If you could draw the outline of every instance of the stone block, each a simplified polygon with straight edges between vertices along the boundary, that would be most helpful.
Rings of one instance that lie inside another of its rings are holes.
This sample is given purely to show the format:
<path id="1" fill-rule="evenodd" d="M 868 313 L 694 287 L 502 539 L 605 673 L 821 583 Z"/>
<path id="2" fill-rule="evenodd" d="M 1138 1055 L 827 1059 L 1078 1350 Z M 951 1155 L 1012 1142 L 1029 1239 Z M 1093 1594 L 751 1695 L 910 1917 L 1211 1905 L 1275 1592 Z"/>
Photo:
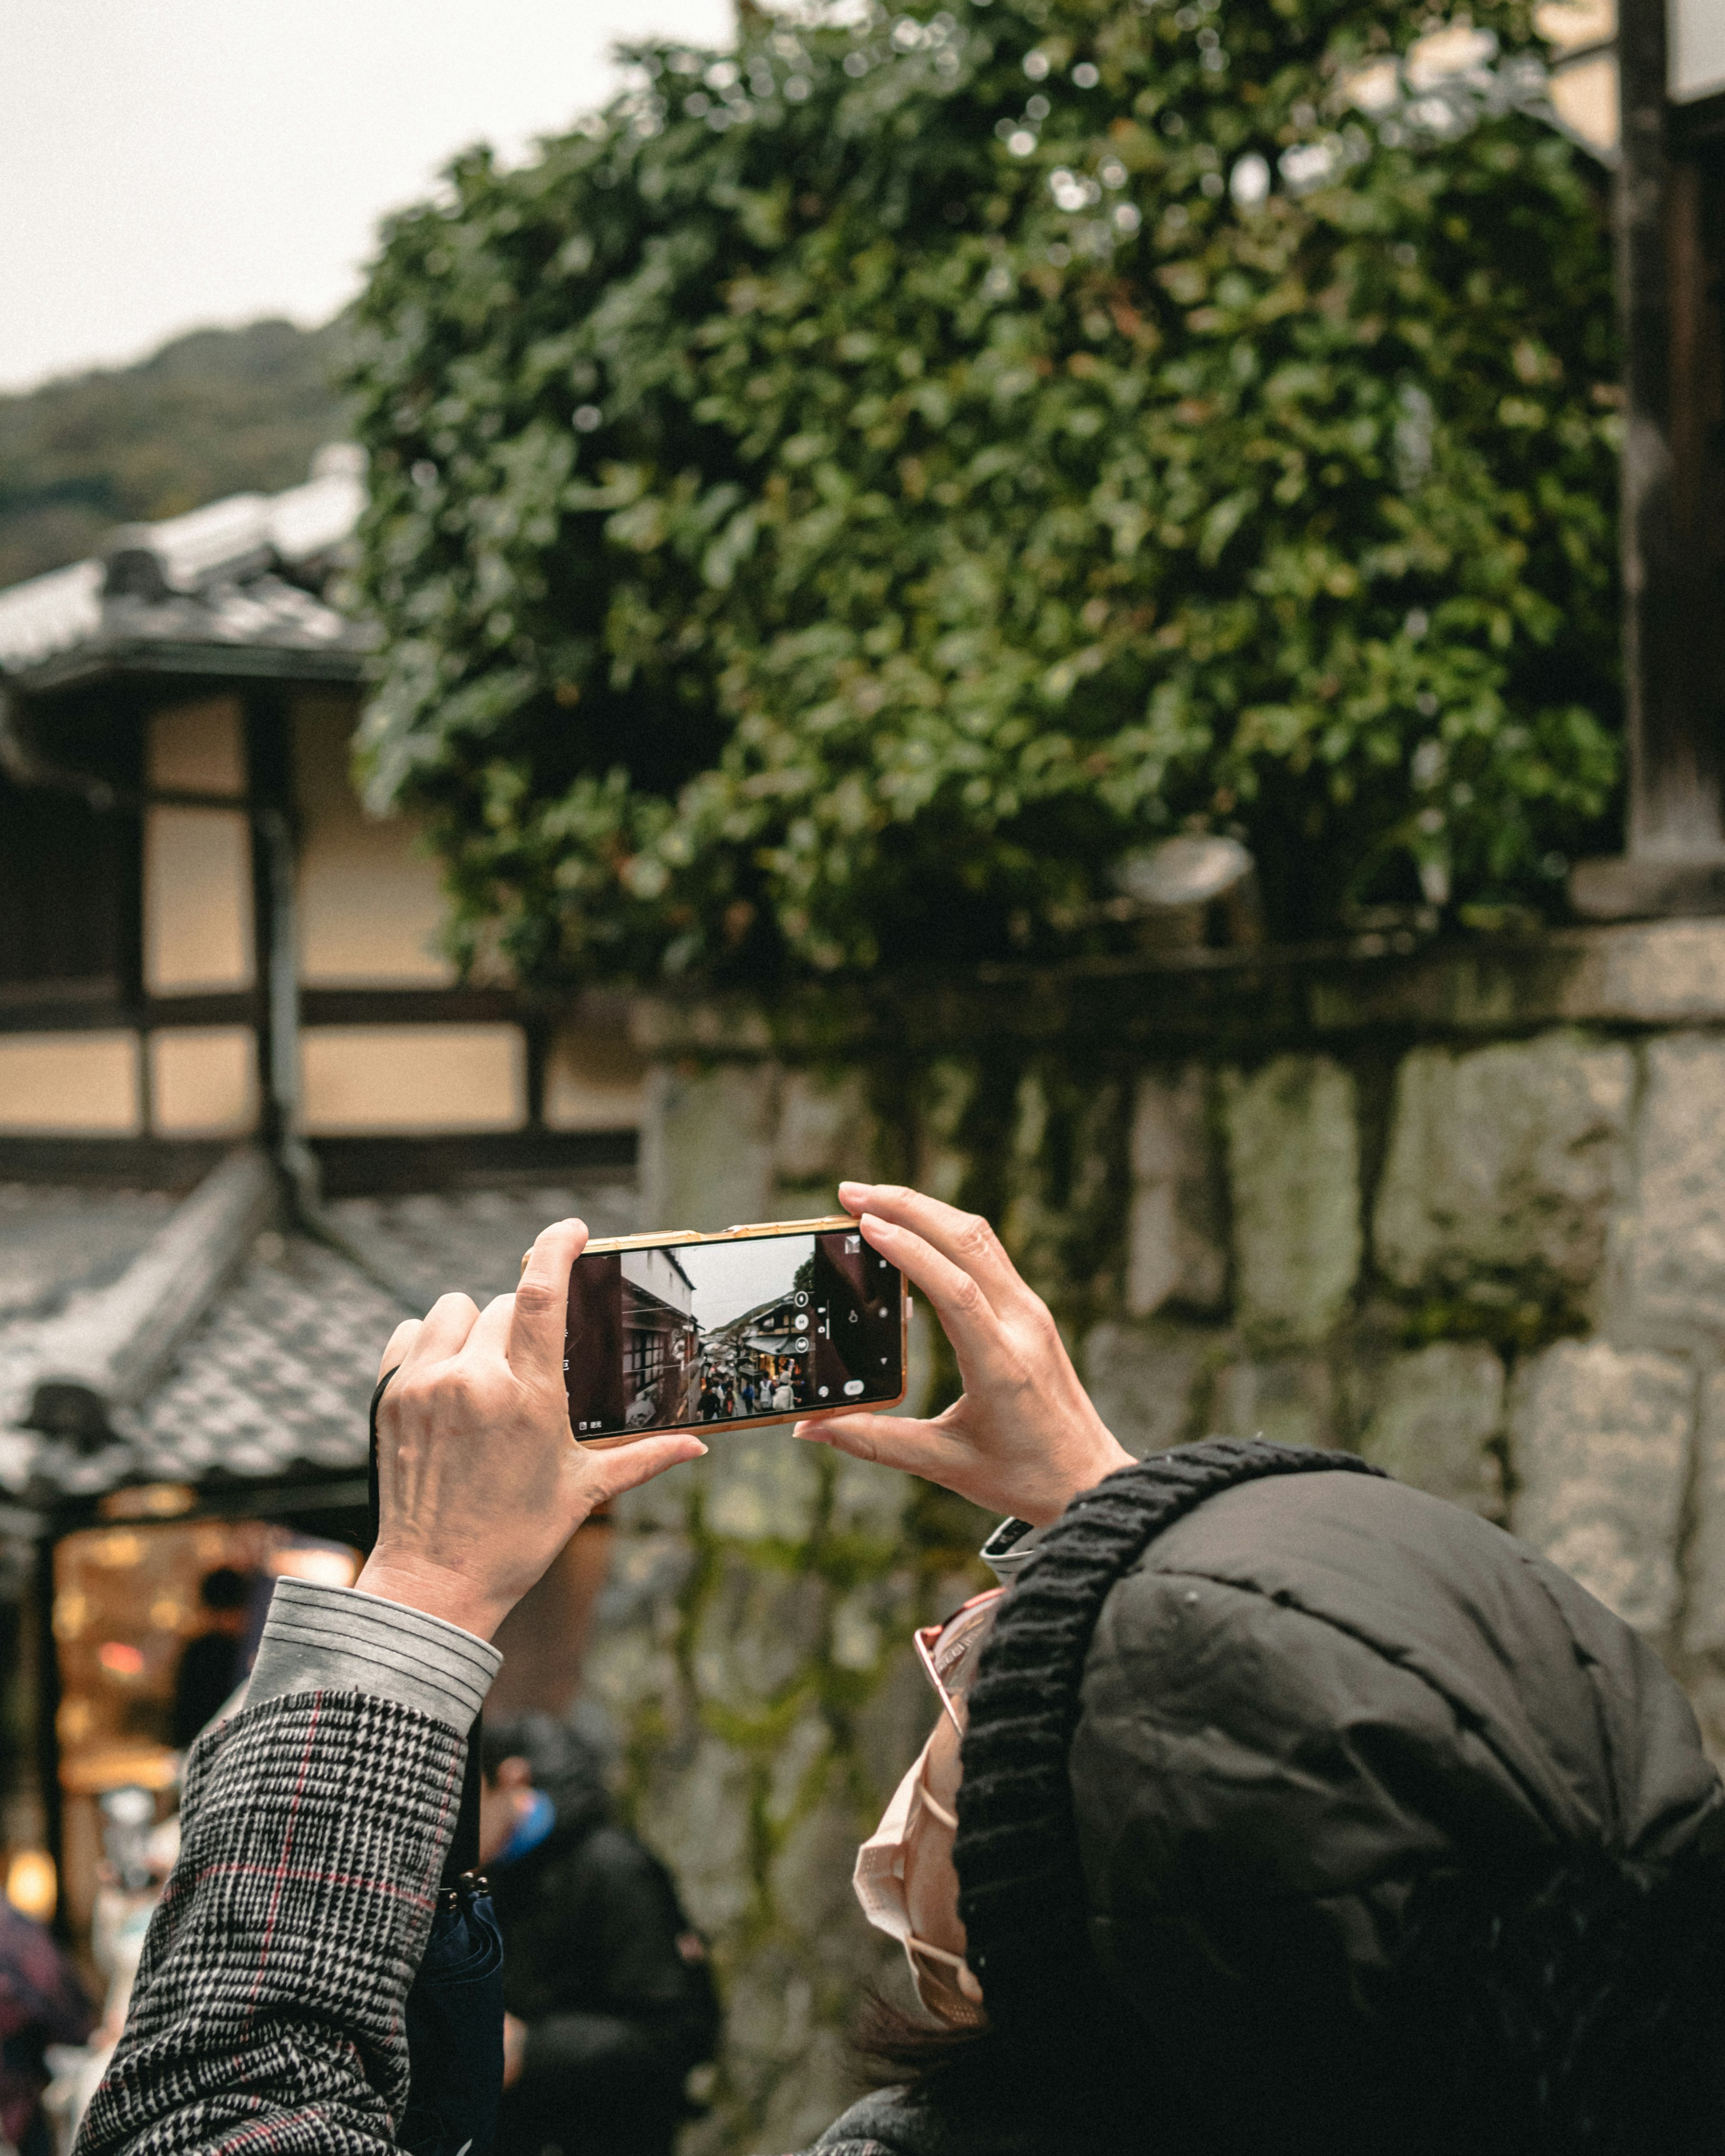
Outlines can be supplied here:
<path id="1" fill-rule="evenodd" d="M 608 1629 L 602 1616 L 583 1656 L 581 1677 L 583 1702 L 597 1704 L 619 1728 L 627 1732 L 649 1719 L 667 1741 L 682 1741 L 689 1733 L 688 1703 L 672 1643 L 656 1640 L 653 1631 L 640 1625 Z"/>
<path id="2" fill-rule="evenodd" d="M 774 1744 L 768 1768 L 764 1815 L 768 1825 L 780 1828 L 809 1811 L 821 1794 L 832 1755 L 832 1733 L 824 1717 L 812 1711 L 803 1715 Z"/>
<path id="3" fill-rule="evenodd" d="M 1315 1358 L 1246 1359 L 1228 1365 L 1218 1373 L 1207 1424 L 1210 1432 L 1245 1439 L 1260 1436 L 1276 1443 L 1329 1449 L 1335 1445 L 1337 1416 L 1334 1381 L 1327 1364 Z"/>
<path id="4" fill-rule="evenodd" d="M 1092 1327 L 1084 1338 L 1080 1365 L 1086 1387 L 1108 1429 L 1138 1459 L 1202 1435 L 1199 1424 L 1209 1368 L 1218 1351 L 1214 1336 L 1169 1323 L 1135 1326 L 1106 1321 Z"/>
<path id="5" fill-rule="evenodd" d="M 1413 1050 L 1398 1072 L 1389 1147 L 1374 1216 L 1374 1257 L 1384 1276 L 1404 1291 L 1455 1292 L 1476 1272 L 1562 1285 L 1569 1302 L 1583 1304 L 1601 1267 L 1609 1213 L 1624 1185 L 1635 1070 L 1630 1050 L 1563 1032 L 1455 1055 L 1434 1047 Z"/>
<path id="6" fill-rule="evenodd" d="M 834 1452 L 829 1521 L 835 1534 L 855 1535 L 896 1547 L 904 1532 L 904 1515 L 916 1486 L 901 1471 Z"/>
<path id="7" fill-rule="evenodd" d="M 863 1075 L 855 1070 L 788 1070 L 780 1086 L 774 1167 L 780 1183 L 794 1186 L 834 1185 L 842 1178 L 869 1178 L 875 1173 L 875 1130 Z M 837 1209 L 835 1191 L 827 1209 Z"/>
<path id="8" fill-rule="evenodd" d="M 674 1613 L 694 1565 L 694 1548 L 686 1536 L 674 1532 L 621 1532 L 616 1538 L 606 1579 L 596 1612 L 596 1624 L 612 1631 L 638 1625 L 655 1637 L 663 1634 L 667 1613 Z"/>
<path id="9" fill-rule="evenodd" d="M 959 1204 L 970 1169 L 969 1156 L 961 1142 L 964 1123 L 976 1094 L 978 1074 L 975 1065 L 956 1057 L 942 1057 L 930 1064 L 916 1088 L 916 1117 L 917 1134 L 915 1178 L 917 1188 L 947 1203 Z"/>
<path id="10" fill-rule="evenodd" d="M 1714 1371 L 1702 1382 L 1697 1435 L 1697 1454 L 1692 1497 L 1693 1523 L 1687 1549 L 1682 1647 L 1688 1655 L 1712 1657 L 1725 1664 L 1725 1372 Z"/>
<path id="11" fill-rule="evenodd" d="M 1123 1091 L 1117 1081 L 1076 1072 L 1072 1066 L 1050 1063 L 1023 1072 L 1017 1087 L 1000 1209 L 996 1224 L 1023 1277 L 1056 1309 L 1096 1286 L 1110 1256 L 1118 1249 L 1127 1130 Z"/>
<path id="12" fill-rule="evenodd" d="M 915 1613 L 906 1603 L 891 1621 L 886 1666 L 855 1719 L 855 1763 L 870 1789 L 872 1808 L 878 1813 L 928 1736 L 940 1707 L 911 1645 L 912 1627 L 932 1614 L 927 1609 Z M 983 1585 L 985 1575 L 962 1582 L 945 1608 L 953 1608 Z"/>
<path id="13" fill-rule="evenodd" d="M 649 1073 L 640 1140 L 641 1215 L 655 1229 L 715 1229 L 773 1218 L 778 1071 L 771 1063 L 733 1062 L 699 1068 L 655 1065 Z"/>
<path id="14" fill-rule="evenodd" d="M 1645 1050 L 1645 1081 L 1637 1124 L 1635 1190 L 1614 1235 L 1608 1315 L 1612 1337 L 1656 1346 L 1684 1346 L 1700 1341 L 1716 1346 L 1725 1335 L 1725 1148 L 1719 1138 L 1725 1124 L 1725 1040 L 1690 1034 L 1653 1041 Z"/>
<path id="15" fill-rule="evenodd" d="M 612 1504 L 612 1512 L 620 1526 L 629 1530 L 677 1533 L 690 1525 L 693 1497 L 705 1485 L 705 1463 L 699 1461 L 675 1467 L 619 1496 Z"/>
<path id="16" fill-rule="evenodd" d="M 1192 1064 L 1176 1074 L 1142 1073 L 1135 1089 L 1130 1143 L 1131 1183 L 1125 1301 L 1128 1314 L 1144 1317 L 1171 1302 L 1202 1311 L 1219 1310 L 1225 1300 L 1228 1263 L 1224 1191 L 1211 1116 L 1209 1076 L 1203 1065 Z"/>
<path id="17" fill-rule="evenodd" d="M 855 2069 L 845 2038 L 859 1990 L 875 1970 L 889 1966 L 883 1939 L 854 1974 L 812 1980 L 798 1940 L 771 1938 L 759 1944 L 732 1974 L 726 1990 L 726 2072 L 723 2094 L 717 2111 L 678 2143 L 683 2156 L 724 2156 L 724 2151 L 808 2148 L 855 2097 Z"/>
<path id="18" fill-rule="evenodd" d="M 1235 1286 L 1240 1322 L 1250 1332 L 1307 1342 L 1321 1339 L 1345 1315 L 1359 1265 L 1361 1253 L 1358 1143 L 1353 1079 L 1328 1058 L 1284 1054 L 1248 1077 L 1235 1071 L 1223 1074 L 1222 1100 L 1226 1137 Z"/>
<path id="19" fill-rule="evenodd" d="M 700 1466 L 705 1485 L 704 1521 L 709 1532 L 731 1541 L 803 1543 L 811 1534 L 820 1502 L 820 1467 L 814 1449 L 793 1439 L 789 1424 L 763 1429 L 711 1433 L 709 1457 Z"/>
<path id="20" fill-rule="evenodd" d="M 1483 1343 L 1443 1342 L 1393 1358 L 1379 1380 L 1375 1406 L 1360 1440 L 1363 1456 L 1410 1485 L 1491 1517 L 1500 1517 L 1503 1503 L 1501 1464 L 1492 1445 L 1502 1427 L 1505 1377 L 1499 1357 Z"/>
<path id="21" fill-rule="evenodd" d="M 935 1357 L 939 1328 L 925 1300 L 913 1292 L 908 1328 L 909 1334 L 906 1371 L 906 1395 L 900 1406 L 887 1411 L 901 1416 L 920 1417 L 927 1412 L 935 1376 Z"/>
<path id="22" fill-rule="evenodd" d="M 686 1759 L 661 1760 L 637 1810 L 636 1825 L 649 1846 L 667 1864 L 678 1884 L 680 1897 L 694 1924 L 711 1936 L 721 1934 L 745 1917 L 752 1898 L 750 1829 L 751 1769 L 747 1756 L 712 1734 L 703 1737 Z"/>
<path id="23" fill-rule="evenodd" d="M 696 1625 L 691 1660 L 691 1671 L 701 1699 L 735 1714 L 747 1714 L 784 1697 L 808 1673 L 826 1637 L 829 1591 L 822 1579 L 808 1573 L 786 1574 L 758 1568 L 740 1554 L 727 1553 L 721 1560 L 717 1579 L 705 1597 Z"/>
<path id="24" fill-rule="evenodd" d="M 1512 1507 L 1512 1529 L 1632 1625 L 1652 1636 L 1662 1634 L 1676 1613 L 1678 1592 L 1676 1559 L 1694 1417 L 1696 1383 L 1690 1368 L 1676 1359 L 1649 1351 L 1620 1352 L 1603 1342 L 1564 1341 L 1543 1352 L 1518 1371 L 1510 1396 L 1512 1467 L 1517 1487 Z"/>

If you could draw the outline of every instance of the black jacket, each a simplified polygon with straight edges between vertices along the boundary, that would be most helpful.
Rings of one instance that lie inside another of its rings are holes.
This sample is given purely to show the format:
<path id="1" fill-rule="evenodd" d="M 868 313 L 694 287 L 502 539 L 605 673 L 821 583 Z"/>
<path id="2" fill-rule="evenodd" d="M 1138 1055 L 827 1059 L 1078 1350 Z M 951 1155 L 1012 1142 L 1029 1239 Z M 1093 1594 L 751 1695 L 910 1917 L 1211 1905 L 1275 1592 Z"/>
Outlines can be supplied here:
<path id="1" fill-rule="evenodd" d="M 1052 1526 L 1004 1603 L 971 1693 L 955 1851 L 968 1950 L 994 2027 L 934 2104 L 880 2109 L 870 2138 L 928 2150 L 930 2125 L 1008 2143 L 1037 2106 L 1042 2145 L 1143 2132 L 1162 2156 L 1278 2148 L 1540 2155 L 1725 2148 L 1725 1795 L 1683 1695 L 1646 1643 L 1564 1573 L 1491 1525 L 1337 1456 L 1216 1440 L 1121 1470 Z"/>
<path id="2" fill-rule="evenodd" d="M 683 2087 L 691 2068 L 712 2056 L 718 2025 L 714 1991 L 702 1943 L 687 1922 L 666 1870 L 594 1799 L 565 1815 L 541 1845 L 489 1875 L 505 1948 L 505 2006 L 529 2026 L 523 2074 L 501 2099 L 496 2156 L 540 2156 L 547 2148 L 584 2156 L 661 2156 L 687 2110 Z"/>

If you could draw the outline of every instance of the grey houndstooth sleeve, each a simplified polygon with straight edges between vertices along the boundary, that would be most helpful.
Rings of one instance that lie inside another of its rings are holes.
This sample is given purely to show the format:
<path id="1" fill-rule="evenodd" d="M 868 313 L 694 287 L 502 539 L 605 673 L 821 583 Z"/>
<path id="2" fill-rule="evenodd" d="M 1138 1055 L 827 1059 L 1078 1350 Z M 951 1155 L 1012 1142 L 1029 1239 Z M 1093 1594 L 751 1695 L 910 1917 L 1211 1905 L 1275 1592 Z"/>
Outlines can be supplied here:
<path id="1" fill-rule="evenodd" d="M 443 1722 L 393 1700 L 353 1692 L 314 1691 L 270 1699 L 201 1737 L 189 1758 L 180 1857 L 149 1928 L 125 2032 L 80 2129 L 74 2156 L 177 2156 L 185 2151 L 275 2156 L 334 2151 L 386 2156 L 407 2087 L 403 2004 L 428 1938 L 439 1876 L 458 1810 L 465 1740 Z"/>

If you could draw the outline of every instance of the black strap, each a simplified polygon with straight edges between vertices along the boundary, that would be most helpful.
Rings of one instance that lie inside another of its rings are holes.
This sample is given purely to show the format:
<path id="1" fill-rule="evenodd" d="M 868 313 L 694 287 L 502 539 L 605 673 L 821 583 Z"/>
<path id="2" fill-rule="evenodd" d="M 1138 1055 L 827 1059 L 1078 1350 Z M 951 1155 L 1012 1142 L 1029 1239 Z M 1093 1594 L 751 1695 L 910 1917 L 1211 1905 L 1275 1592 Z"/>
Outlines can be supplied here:
<path id="1" fill-rule="evenodd" d="M 469 1735 L 462 1794 L 456 1824 L 440 1882 L 443 1888 L 454 1889 L 463 1876 L 478 1869 L 482 1759 L 482 1717 L 476 1716 Z M 382 1375 L 371 1398 L 369 1419 L 367 1553 L 375 1548 L 380 1528 L 380 1501 L 377 1428 L 378 1409 L 396 1369 L 393 1368 Z"/>

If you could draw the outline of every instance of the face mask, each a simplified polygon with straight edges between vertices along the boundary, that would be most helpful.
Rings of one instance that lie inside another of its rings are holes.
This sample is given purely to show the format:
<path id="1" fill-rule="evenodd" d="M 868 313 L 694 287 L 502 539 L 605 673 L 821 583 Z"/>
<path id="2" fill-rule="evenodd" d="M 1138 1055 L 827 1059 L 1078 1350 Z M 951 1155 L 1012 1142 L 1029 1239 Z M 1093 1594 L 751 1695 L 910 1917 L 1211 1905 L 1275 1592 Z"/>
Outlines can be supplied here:
<path id="1" fill-rule="evenodd" d="M 904 1948 L 919 2001 L 937 2017 L 957 2025 L 981 2024 L 982 1989 L 963 1958 L 917 1938 L 913 1932 L 906 1885 L 906 1853 L 924 1810 L 947 1830 L 956 1830 L 957 1821 L 927 1790 L 924 1777 L 932 1733 L 896 1790 L 874 1835 L 860 1846 L 853 1876 L 854 1889 L 868 1922 L 874 1928 L 899 1940 Z M 930 1962 L 953 1973 L 941 1979 L 941 1994 L 932 1998 L 925 1989 Z"/>

